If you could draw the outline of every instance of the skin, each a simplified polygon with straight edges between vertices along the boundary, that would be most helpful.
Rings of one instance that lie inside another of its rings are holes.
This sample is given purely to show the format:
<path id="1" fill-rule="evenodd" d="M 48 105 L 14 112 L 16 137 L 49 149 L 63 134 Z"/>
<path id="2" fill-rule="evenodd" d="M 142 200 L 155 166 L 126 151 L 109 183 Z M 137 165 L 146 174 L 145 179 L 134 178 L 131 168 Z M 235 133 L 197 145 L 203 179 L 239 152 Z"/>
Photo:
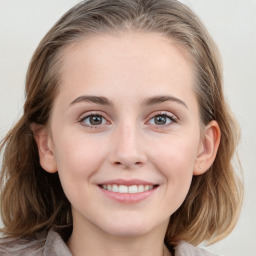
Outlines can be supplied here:
<path id="1" fill-rule="evenodd" d="M 127 32 L 119 36 L 99 35 L 72 44 L 64 50 L 61 71 L 61 83 L 59 92 L 55 100 L 48 126 L 41 129 L 35 135 L 39 150 L 41 166 L 47 171 L 52 173 L 58 171 L 65 194 L 71 203 L 74 222 L 74 230 L 67 244 L 73 255 L 136 255 L 158 256 L 170 255 L 163 242 L 170 215 L 178 209 L 187 195 L 193 175 L 200 175 L 208 169 L 214 160 L 219 143 L 220 133 L 217 122 L 213 121 L 205 127 L 201 126 L 198 103 L 193 88 L 193 75 L 191 64 L 182 50 L 168 39 L 158 34 Z M 100 184 L 113 179 L 138 179 L 158 185 L 153 193 L 144 200 L 134 203 L 120 202 L 106 196 L 99 187 Z M 109 102 L 92 102 L 87 96 L 105 97 Z M 90 123 L 90 115 L 99 115 L 101 124 L 94 125 Z M 169 96 L 169 99 L 155 101 L 151 99 L 160 96 Z"/>

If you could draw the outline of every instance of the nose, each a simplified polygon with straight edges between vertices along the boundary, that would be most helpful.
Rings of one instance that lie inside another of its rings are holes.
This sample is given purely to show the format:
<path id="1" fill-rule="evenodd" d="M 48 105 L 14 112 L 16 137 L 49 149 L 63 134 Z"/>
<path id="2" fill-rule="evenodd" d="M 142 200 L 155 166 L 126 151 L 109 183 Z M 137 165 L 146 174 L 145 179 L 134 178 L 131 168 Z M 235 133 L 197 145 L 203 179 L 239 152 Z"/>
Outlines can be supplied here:
<path id="1" fill-rule="evenodd" d="M 137 130 L 133 126 L 129 125 L 130 126 L 121 127 L 117 128 L 113 135 L 112 140 L 110 154 L 109 158 L 112 165 L 118 166 L 129 169 L 135 168 L 143 165 L 147 162 L 146 151 L 145 153 L 142 137 Z"/>

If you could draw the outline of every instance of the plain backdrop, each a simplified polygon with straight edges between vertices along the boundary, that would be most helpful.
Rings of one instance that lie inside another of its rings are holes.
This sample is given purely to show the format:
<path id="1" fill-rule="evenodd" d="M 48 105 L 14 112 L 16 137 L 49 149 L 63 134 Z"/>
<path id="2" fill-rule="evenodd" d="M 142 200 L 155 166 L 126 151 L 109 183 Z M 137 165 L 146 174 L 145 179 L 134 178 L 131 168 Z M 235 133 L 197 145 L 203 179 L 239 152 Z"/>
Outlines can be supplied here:
<path id="1" fill-rule="evenodd" d="M 205 24 L 220 48 L 223 60 L 225 88 L 225 94 L 241 126 L 242 132 L 242 139 L 239 149 L 240 156 L 244 171 L 245 191 L 245 199 L 241 216 L 237 226 L 230 236 L 208 249 L 221 255 L 232 256 L 255 256 L 256 231 L 256 176 L 255 163 L 256 157 L 256 43 L 256 0 L 217 0 L 213 1 L 207 0 L 182 0 L 186 4 L 196 12 Z M 0 138 L 2 138 L 22 113 L 22 108 L 24 101 L 24 85 L 26 70 L 33 52 L 41 39 L 62 14 L 79 1 L 77 0 L 46 0 L 42 1 L 36 0 L 0 0 Z"/>

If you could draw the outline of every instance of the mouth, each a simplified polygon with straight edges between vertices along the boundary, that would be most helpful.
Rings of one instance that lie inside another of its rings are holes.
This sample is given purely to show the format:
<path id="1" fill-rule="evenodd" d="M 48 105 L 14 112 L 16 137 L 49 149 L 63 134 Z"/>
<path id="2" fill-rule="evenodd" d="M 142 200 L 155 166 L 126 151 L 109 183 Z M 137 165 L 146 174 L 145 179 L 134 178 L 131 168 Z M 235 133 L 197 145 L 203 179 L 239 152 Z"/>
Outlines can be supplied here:
<path id="1" fill-rule="evenodd" d="M 148 185 L 150 184 L 144 185 L 132 185 L 126 186 L 128 185 L 109 184 L 102 184 L 100 185 L 99 185 L 102 189 L 116 193 L 127 194 L 133 194 L 146 192 L 154 189 L 160 185 Z"/>
<path id="2" fill-rule="evenodd" d="M 145 180 L 135 179 L 125 180 L 127 179 L 113 179 L 115 180 L 102 181 L 104 182 L 98 184 L 98 186 L 103 195 L 111 199 L 120 203 L 129 204 L 139 203 L 140 202 L 152 197 L 156 192 L 157 191 L 160 184 L 155 184 L 151 182 Z"/>

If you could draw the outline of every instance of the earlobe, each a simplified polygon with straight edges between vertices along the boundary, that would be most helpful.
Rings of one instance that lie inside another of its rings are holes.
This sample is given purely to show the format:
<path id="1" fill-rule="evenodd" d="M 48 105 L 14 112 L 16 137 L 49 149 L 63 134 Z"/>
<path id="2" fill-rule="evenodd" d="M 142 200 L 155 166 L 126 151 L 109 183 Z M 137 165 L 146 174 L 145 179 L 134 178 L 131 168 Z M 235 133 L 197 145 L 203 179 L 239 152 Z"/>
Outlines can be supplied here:
<path id="1" fill-rule="evenodd" d="M 202 136 L 202 142 L 199 149 L 193 174 L 196 175 L 200 175 L 207 171 L 210 168 L 214 161 L 216 157 L 220 142 L 221 134 L 221 132 L 218 123 L 214 120 L 213 120 L 204 128 L 204 132 Z"/>
<path id="2" fill-rule="evenodd" d="M 38 148 L 38 152 L 40 160 L 40 164 L 42 168 L 46 171 L 50 173 L 54 173 L 57 172 L 57 167 L 53 149 L 52 140 L 48 130 L 47 127 L 46 127 L 36 124 L 32 123 L 34 124 L 31 124 L 31 129 Z"/>

